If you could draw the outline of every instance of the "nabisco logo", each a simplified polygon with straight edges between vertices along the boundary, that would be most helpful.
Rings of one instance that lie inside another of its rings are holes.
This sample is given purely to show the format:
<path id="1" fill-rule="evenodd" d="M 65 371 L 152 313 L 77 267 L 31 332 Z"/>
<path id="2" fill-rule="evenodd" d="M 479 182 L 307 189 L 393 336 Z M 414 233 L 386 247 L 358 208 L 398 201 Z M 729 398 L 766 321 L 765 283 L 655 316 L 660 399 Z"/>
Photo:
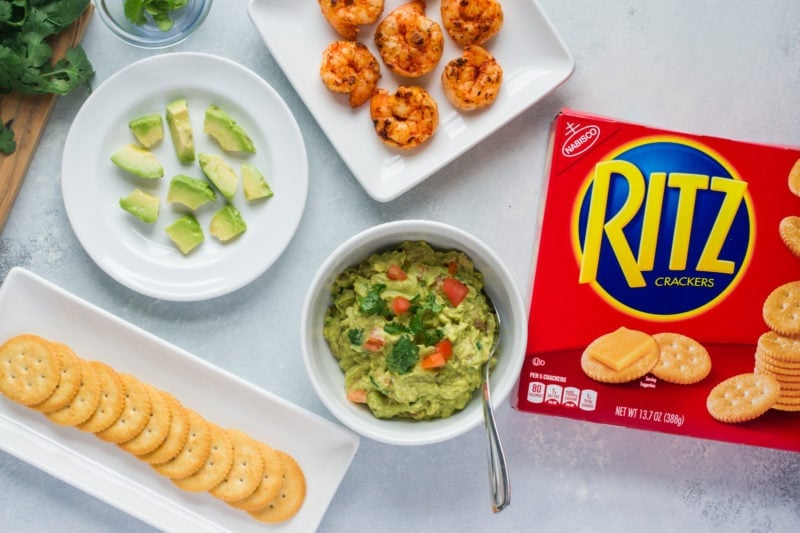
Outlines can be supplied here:
<path id="1" fill-rule="evenodd" d="M 566 157 L 576 157 L 588 151 L 600 139 L 600 130 L 599 126 L 595 125 L 580 126 L 579 124 L 568 123 L 566 127 L 569 135 L 565 140 L 561 148 L 562 155 Z"/>

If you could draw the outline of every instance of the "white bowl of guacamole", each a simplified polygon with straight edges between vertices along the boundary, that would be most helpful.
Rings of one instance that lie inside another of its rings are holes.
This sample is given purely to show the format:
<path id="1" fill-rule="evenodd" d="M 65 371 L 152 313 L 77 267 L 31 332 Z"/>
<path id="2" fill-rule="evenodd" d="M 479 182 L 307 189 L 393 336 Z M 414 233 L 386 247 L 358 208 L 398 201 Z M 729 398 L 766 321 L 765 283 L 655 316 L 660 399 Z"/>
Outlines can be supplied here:
<path id="1" fill-rule="evenodd" d="M 426 220 L 403 220 L 379 225 L 355 235 L 336 248 L 314 277 L 304 302 L 301 334 L 304 362 L 311 383 L 324 405 L 345 425 L 361 435 L 382 442 L 401 445 L 430 444 L 458 436 L 483 422 L 480 394 L 481 368 L 489 356 L 496 326 L 490 306 L 494 306 L 502 321 L 491 380 L 493 404 L 498 405 L 506 400 L 518 378 L 525 351 L 527 336 L 526 306 L 512 277 L 495 252 L 474 236 L 451 225 Z"/>

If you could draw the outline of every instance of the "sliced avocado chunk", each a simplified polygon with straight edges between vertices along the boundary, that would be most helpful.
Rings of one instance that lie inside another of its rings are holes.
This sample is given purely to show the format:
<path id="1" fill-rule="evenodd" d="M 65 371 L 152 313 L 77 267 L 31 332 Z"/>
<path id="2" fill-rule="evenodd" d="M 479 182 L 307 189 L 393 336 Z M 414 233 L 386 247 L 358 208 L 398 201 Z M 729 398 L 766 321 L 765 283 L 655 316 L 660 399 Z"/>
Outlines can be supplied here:
<path id="1" fill-rule="evenodd" d="M 160 206 L 160 202 L 159 198 L 151 194 L 144 192 L 137 188 L 129 195 L 119 200 L 119 204 L 121 208 L 147 223 L 153 223 L 157 220 Z"/>
<path id="2" fill-rule="evenodd" d="M 247 227 L 239 211 L 231 204 L 226 204 L 212 217 L 209 229 L 211 234 L 223 242 L 226 242 L 241 234 L 246 231 Z"/>
<path id="3" fill-rule="evenodd" d="M 186 100 L 182 98 L 173 101 L 168 104 L 166 110 L 167 121 L 176 154 L 180 162 L 185 163 L 192 163 L 195 159 L 195 148 L 192 127 L 189 114 L 188 104 Z"/>
<path id="4" fill-rule="evenodd" d="M 154 154 L 148 150 L 135 144 L 128 144 L 116 151 L 111 157 L 111 161 L 119 167 L 139 177 L 151 179 L 161 178 L 164 174 L 163 167 Z"/>
<path id="5" fill-rule="evenodd" d="M 144 147 L 149 149 L 154 146 L 162 140 L 164 136 L 163 120 L 161 114 L 148 114 L 135 118 L 129 122 L 129 128 L 140 144 Z"/>
<path id="6" fill-rule="evenodd" d="M 202 171 L 226 199 L 230 200 L 235 194 L 238 184 L 238 176 L 230 165 L 228 165 L 220 155 L 201 153 L 198 158 Z"/>
<path id="7" fill-rule="evenodd" d="M 182 174 L 178 174 L 171 179 L 167 195 L 167 202 L 180 203 L 194 210 L 208 202 L 216 200 L 217 196 L 211 185 L 206 180 L 194 178 Z"/>
<path id="8" fill-rule="evenodd" d="M 165 231 L 179 250 L 185 255 L 189 254 L 194 248 L 203 242 L 204 236 L 202 229 L 196 218 L 190 214 L 186 214 L 166 227 Z"/>
<path id="9" fill-rule="evenodd" d="M 241 167 L 241 174 L 243 190 L 246 200 L 252 201 L 273 196 L 273 192 L 263 176 L 259 170 L 250 164 L 243 163 Z"/>
<path id="10" fill-rule="evenodd" d="M 212 136 L 220 145 L 223 150 L 231 152 L 242 152 L 255 153 L 256 149 L 251 139 L 240 125 L 218 106 L 212 104 L 205 110 L 204 132 Z"/>

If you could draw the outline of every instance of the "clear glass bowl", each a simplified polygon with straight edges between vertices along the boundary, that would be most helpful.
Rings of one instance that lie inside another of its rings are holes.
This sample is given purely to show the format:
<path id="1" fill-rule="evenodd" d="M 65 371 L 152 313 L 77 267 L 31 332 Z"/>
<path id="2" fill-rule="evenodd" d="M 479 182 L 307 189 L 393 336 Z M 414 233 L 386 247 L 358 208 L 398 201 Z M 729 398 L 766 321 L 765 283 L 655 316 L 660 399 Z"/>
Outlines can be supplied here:
<path id="1" fill-rule="evenodd" d="M 151 17 L 147 15 L 147 22 L 140 26 L 135 24 L 126 18 L 124 10 L 125 0 L 96 0 L 97 11 L 100 18 L 113 34 L 122 40 L 132 45 L 144 48 L 163 48 L 177 44 L 186 39 L 205 19 L 212 5 L 212 0 L 188 0 L 184 6 L 170 15 L 174 23 L 171 28 L 165 31 L 158 27 Z"/>

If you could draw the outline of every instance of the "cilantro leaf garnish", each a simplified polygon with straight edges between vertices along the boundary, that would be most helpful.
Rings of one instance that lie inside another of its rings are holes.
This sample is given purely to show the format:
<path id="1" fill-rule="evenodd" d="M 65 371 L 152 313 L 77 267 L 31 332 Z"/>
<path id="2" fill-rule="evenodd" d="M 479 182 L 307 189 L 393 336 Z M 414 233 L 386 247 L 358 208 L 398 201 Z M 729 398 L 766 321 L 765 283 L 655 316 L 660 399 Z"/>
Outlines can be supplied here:
<path id="1" fill-rule="evenodd" d="M 124 12 L 127 19 L 134 24 L 141 26 L 147 22 L 147 15 L 151 17 L 161 31 L 169 31 L 175 23 L 172 19 L 173 12 L 185 6 L 188 0 L 124 0 Z"/>
<path id="2" fill-rule="evenodd" d="M 370 288 L 365 296 L 358 298 L 359 308 L 366 316 L 377 315 L 389 316 L 390 312 L 387 303 L 381 298 L 380 293 L 386 288 L 386 284 L 376 284 Z"/>
<path id="3" fill-rule="evenodd" d="M 424 301 L 420 302 L 420 297 L 418 293 L 411 299 L 412 305 L 410 309 L 411 316 L 407 325 L 394 321 L 388 323 L 384 325 L 384 331 L 390 334 L 396 334 L 408 333 L 416 344 L 420 344 L 428 346 L 432 346 L 444 337 L 444 332 L 440 329 L 426 326 L 426 320 L 441 312 L 444 306 L 438 303 L 434 294 L 430 293 Z"/>
<path id="4" fill-rule="evenodd" d="M 350 342 L 353 345 L 360 345 L 363 343 L 363 339 L 364 333 L 363 329 L 357 328 L 353 328 L 348 330 L 347 334 Z"/>
<path id="5" fill-rule="evenodd" d="M 386 359 L 387 369 L 398 374 L 405 374 L 411 371 L 419 359 L 419 349 L 409 335 L 403 335 L 394 345 L 390 354 L 388 354 Z"/>

